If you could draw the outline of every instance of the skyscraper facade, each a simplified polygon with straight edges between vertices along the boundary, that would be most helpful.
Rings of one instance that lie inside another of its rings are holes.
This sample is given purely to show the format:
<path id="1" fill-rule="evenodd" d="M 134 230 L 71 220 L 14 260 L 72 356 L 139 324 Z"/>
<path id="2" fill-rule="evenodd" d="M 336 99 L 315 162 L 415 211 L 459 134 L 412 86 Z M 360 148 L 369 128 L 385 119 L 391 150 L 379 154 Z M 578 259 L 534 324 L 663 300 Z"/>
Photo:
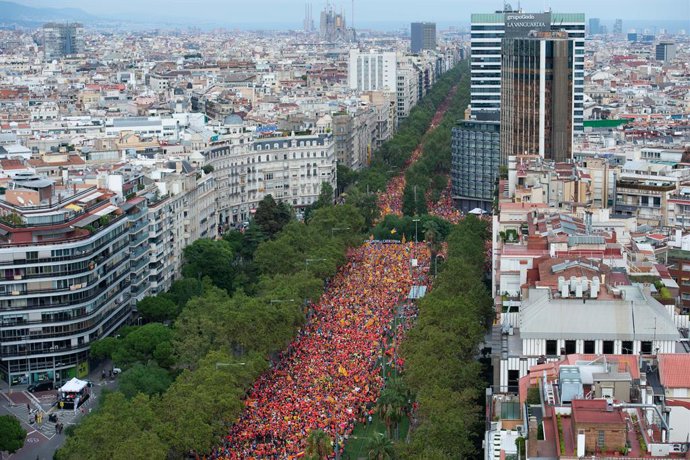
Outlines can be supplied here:
<path id="1" fill-rule="evenodd" d="M 83 26 L 78 23 L 46 23 L 43 27 L 44 59 L 49 60 L 57 59 L 69 55 L 80 54 L 84 52 L 84 47 Z"/>
<path id="2" fill-rule="evenodd" d="M 487 119 L 498 120 L 501 107 L 501 42 L 507 31 L 510 36 L 526 36 L 532 30 L 564 30 L 573 41 L 574 53 L 574 94 L 572 107 L 575 133 L 582 132 L 583 127 L 584 63 L 585 13 L 547 13 L 535 14 L 518 11 L 500 11 L 495 13 L 485 14 L 471 14 L 471 117 L 478 120 Z"/>
<path id="3" fill-rule="evenodd" d="M 415 23 L 411 23 L 411 52 L 416 54 L 425 49 L 432 50 L 436 48 L 436 24 L 428 22 L 417 22 Z"/>
<path id="4" fill-rule="evenodd" d="M 572 154 L 573 115 L 572 108 L 573 103 L 574 45 L 566 32 L 536 32 L 527 37 L 504 38 L 502 50 L 501 127 L 501 164 L 507 164 L 508 155 L 537 154 L 546 159 L 563 162 L 571 158 Z"/>
<path id="5" fill-rule="evenodd" d="M 597 35 L 601 33 L 601 28 L 600 19 L 598 18 L 590 18 L 589 20 L 589 24 L 588 31 L 589 35 Z"/>
<path id="6" fill-rule="evenodd" d="M 655 54 L 656 60 L 665 62 L 675 60 L 676 52 L 676 47 L 675 43 L 666 41 L 668 42 L 661 42 L 655 46 Z"/>
<path id="7" fill-rule="evenodd" d="M 622 35 L 623 31 L 623 26 L 622 19 L 616 19 L 614 23 L 613 30 L 613 34 L 618 35 Z"/>
<path id="8" fill-rule="evenodd" d="M 462 120 L 452 129 L 452 163 L 451 176 L 453 195 L 459 209 L 466 213 L 477 207 L 491 213 L 494 194 L 495 178 L 495 172 L 499 170 L 500 158 L 500 122 L 484 121 Z"/>

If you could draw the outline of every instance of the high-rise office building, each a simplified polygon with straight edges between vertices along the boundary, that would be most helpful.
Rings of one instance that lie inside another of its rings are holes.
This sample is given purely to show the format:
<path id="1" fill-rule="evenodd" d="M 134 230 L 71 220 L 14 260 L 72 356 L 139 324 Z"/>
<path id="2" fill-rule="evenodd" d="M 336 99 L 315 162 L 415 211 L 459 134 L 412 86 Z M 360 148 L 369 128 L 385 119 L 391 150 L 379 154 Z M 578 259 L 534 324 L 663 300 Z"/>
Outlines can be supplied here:
<path id="1" fill-rule="evenodd" d="M 411 24 L 411 52 L 416 54 L 423 50 L 431 50 L 436 49 L 436 24 L 428 22 L 416 22 Z"/>
<path id="2" fill-rule="evenodd" d="M 589 35 L 596 35 L 601 33 L 601 28 L 600 19 L 598 18 L 590 18 L 589 20 L 589 24 L 588 31 Z"/>
<path id="3" fill-rule="evenodd" d="M 348 70 L 348 78 L 350 89 L 362 91 L 396 91 L 397 85 L 397 58 L 395 52 L 375 52 L 363 53 L 358 50 L 350 50 Z"/>
<path id="4" fill-rule="evenodd" d="M 676 47 L 675 43 L 671 42 L 661 42 L 655 46 L 655 54 L 656 60 L 665 62 L 673 60 L 676 56 Z"/>
<path id="5" fill-rule="evenodd" d="M 504 36 L 526 36 L 532 30 L 550 30 L 555 31 L 564 30 L 574 42 L 574 94 L 572 107 L 575 133 L 582 132 L 583 128 L 584 65 L 585 19 L 584 13 L 545 13 L 535 14 L 518 11 L 500 11 L 490 14 L 471 14 L 471 117 L 482 121 L 488 119 L 498 120 L 501 104 L 501 41 Z"/>
<path id="6" fill-rule="evenodd" d="M 480 208 L 487 212 L 491 212 L 494 194 L 495 172 L 499 170 L 500 158 L 500 124 L 496 121 L 484 121 L 462 120 L 452 129 L 452 159 L 451 180 L 453 197 L 459 209 L 466 213 L 475 208 Z"/>
<path id="7" fill-rule="evenodd" d="M 507 164 L 508 155 L 537 154 L 546 159 L 563 162 L 570 159 L 572 154 L 573 116 L 572 106 L 573 100 L 573 75 L 574 41 L 569 39 L 566 32 L 536 32 L 527 37 L 504 38 L 502 47 L 501 130 L 501 164 Z"/>
<path id="8" fill-rule="evenodd" d="M 49 60 L 58 59 L 65 56 L 84 53 L 84 45 L 83 26 L 78 23 L 46 23 L 43 27 L 44 59 Z"/>
<path id="9" fill-rule="evenodd" d="M 622 35 L 623 31 L 623 28 L 622 19 L 616 19 L 614 23 L 613 30 L 613 34 L 618 35 Z"/>

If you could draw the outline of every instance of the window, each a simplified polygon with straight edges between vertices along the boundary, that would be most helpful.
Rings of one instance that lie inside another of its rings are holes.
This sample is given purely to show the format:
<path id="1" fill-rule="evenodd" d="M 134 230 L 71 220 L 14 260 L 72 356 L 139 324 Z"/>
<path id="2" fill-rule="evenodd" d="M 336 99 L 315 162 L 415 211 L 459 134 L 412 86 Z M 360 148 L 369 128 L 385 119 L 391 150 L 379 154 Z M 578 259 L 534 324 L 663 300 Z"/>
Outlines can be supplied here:
<path id="1" fill-rule="evenodd" d="M 605 431 L 598 431 L 598 434 L 597 445 L 599 449 L 603 450 L 605 445 Z"/>
<path id="2" fill-rule="evenodd" d="M 614 341 L 603 341 L 603 354 L 613 354 L 614 352 Z"/>
<path id="3" fill-rule="evenodd" d="M 508 386 L 510 387 L 517 388 L 519 385 L 519 370 L 509 370 L 508 373 Z"/>
<path id="4" fill-rule="evenodd" d="M 643 341 L 641 342 L 641 346 L 640 348 L 641 354 L 651 354 L 653 346 L 651 341 Z"/>
<path id="5" fill-rule="evenodd" d="M 583 350 L 585 354 L 594 354 L 595 352 L 595 341 L 591 340 L 585 340 L 584 343 L 584 350 Z"/>
<path id="6" fill-rule="evenodd" d="M 546 355 L 550 356 L 554 356 L 557 355 L 557 340 L 546 340 Z"/>
<path id="7" fill-rule="evenodd" d="M 576 353 L 576 341 L 574 340 L 566 340 L 565 343 L 565 353 L 568 355 Z"/>
<path id="8" fill-rule="evenodd" d="M 622 354 L 633 354 L 633 342 L 631 341 L 623 341 L 622 344 Z"/>

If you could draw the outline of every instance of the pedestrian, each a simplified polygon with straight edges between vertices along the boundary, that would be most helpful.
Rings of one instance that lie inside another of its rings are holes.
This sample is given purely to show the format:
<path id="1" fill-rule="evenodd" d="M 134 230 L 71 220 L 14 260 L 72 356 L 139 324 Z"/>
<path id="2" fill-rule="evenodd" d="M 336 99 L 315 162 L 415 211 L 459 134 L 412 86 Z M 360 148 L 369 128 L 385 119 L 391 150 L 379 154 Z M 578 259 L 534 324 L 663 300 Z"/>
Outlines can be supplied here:
<path id="1" fill-rule="evenodd" d="M 101 378 L 103 381 L 106 377 L 106 373 L 105 369 L 102 370 Z"/>
<path id="2" fill-rule="evenodd" d="M 59 424 L 56 424 L 55 427 L 55 433 L 58 434 L 59 434 Z"/>
<path id="3" fill-rule="evenodd" d="M 59 406 L 61 410 L 64 409 L 64 401 L 60 401 Z"/>
<path id="4" fill-rule="evenodd" d="M 31 412 L 31 408 L 29 403 L 27 403 L 27 411 L 30 412 Z"/>

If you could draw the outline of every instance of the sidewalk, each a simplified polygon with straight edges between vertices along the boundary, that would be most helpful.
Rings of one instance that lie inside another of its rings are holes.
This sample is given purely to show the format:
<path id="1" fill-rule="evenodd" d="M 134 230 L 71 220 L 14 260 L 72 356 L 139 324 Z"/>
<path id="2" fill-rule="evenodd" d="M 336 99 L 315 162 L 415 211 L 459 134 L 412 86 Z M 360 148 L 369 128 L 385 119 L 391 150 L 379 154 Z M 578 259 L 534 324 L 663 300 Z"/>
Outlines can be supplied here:
<path id="1" fill-rule="evenodd" d="M 55 423 L 48 421 L 48 415 L 53 414 L 57 415 L 59 423 L 63 424 L 65 428 L 71 425 L 78 424 L 82 417 L 96 407 L 100 399 L 101 393 L 104 388 L 115 389 L 117 384 L 115 379 L 101 380 L 102 370 L 111 370 L 111 363 L 107 361 L 102 363 L 91 371 L 86 379 L 92 382 L 91 396 L 77 411 L 71 410 L 62 410 L 57 407 L 57 390 L 33 393 L 28 392 L 27 385 L 14 385 L 10 388 L 6 382 L 0 382 L 0 415 L 13 415 L 20 421 L 22 426 L 28 432 L 25 444 L 16 454 L 4 457 L 14 460 L 51 460 L 55 452 L 64 442 L 65 434 L 56 434 Z M 39 408 L 45 415 L 42 424 L 30 423 L 31 415 L 27 409 L 27 402 L 34 414 Z"/>

